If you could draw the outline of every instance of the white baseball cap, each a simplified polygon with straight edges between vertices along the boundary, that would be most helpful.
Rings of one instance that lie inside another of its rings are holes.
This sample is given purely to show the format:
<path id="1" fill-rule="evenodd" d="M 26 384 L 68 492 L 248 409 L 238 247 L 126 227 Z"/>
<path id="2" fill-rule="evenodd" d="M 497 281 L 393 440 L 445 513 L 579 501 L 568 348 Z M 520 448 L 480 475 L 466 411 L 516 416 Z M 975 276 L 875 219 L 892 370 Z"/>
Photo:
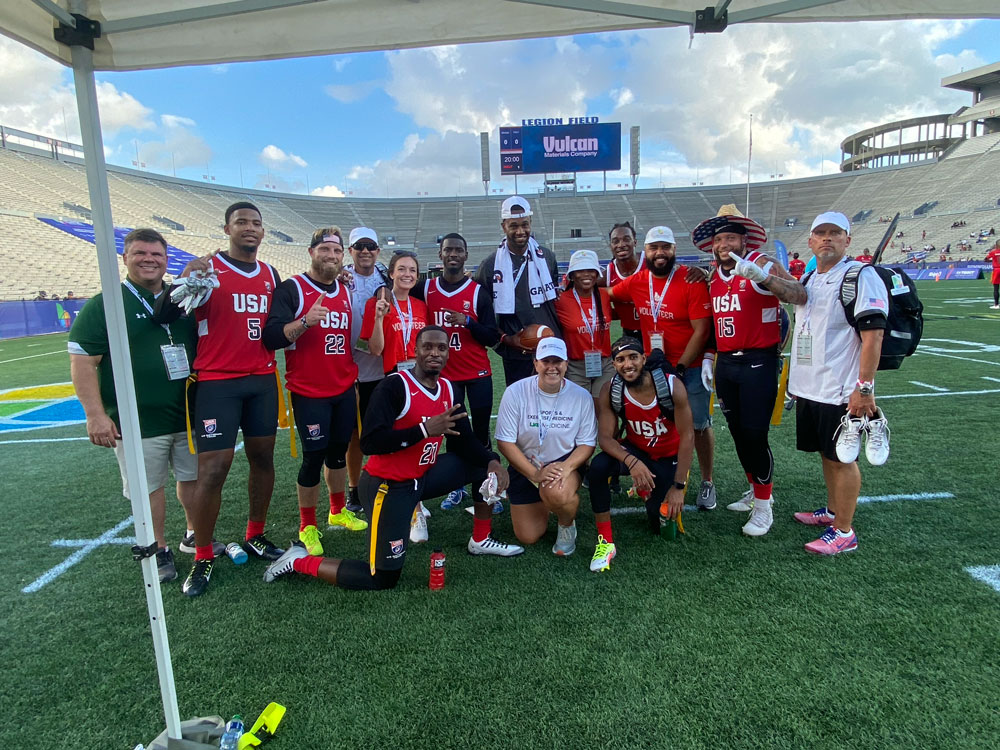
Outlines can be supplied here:
<path id="1" fill-rule="evenodd" d="M 648 230 L 643 244 L 649 244 L 655 242 L 665 242 L 675 244 L 674 234 L 670 228 L 665 226 L 656 226 Z"/>
<path id="2" fill-rule="evenodd" d="M 819 214 L 812 223 L 810 231 L 811 232 L 823 224 L 832 224 L 844 230 L 849 236 L 851 232 L 850 222 L 843 213 L 830 211 Z"/>
<path id="3" fill-rule="evenodd" d="M 591 250 L 582 249 L 574 252 L 571 256 L 568 268 L 568 273 L 570 274 L 576 271 L 583 270 L 593 270 L 601 273 L 601 268 L 597 253 Z"/>
<path id="4" fill-rule="evenodd" d="M 516 195 L 507 199 L 502 203 L 501 210 L 501 220 L 515 218 L 530 217 L 532 213 L 529 202 L 525 198 Z M 524 209 L 519 212 L 512 212 L 512 208 L 516 206 Z"/>
<path id="5" fill-rule="evenodd" d="M 372 241 L 377 245 L 379 244 L 378 238 L 375 230 L 367 227 L 356 227 L 350 232 L 349 239 L 349 246 L 353 246 L 358 241 L 364 239 L 368 239 Z"/>
<path id="6" fill-rule="evenodd" d="M 536 348 L 535 359 L 540 360 L 549 357 L 557 357 L 563 360 L 568 360 L 566 344 L 561 338 L 551 337 L 545 337 L 539 342 Z"/>

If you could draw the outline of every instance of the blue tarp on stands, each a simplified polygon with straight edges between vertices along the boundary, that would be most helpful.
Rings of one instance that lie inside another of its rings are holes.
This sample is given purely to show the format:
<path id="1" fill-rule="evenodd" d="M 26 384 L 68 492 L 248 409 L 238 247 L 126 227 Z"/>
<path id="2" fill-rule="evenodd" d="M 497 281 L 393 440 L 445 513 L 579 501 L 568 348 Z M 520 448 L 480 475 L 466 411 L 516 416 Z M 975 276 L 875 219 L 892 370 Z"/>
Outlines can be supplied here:
<path id="1" fill-rule="evenodd" d="M 42 334 L 66 332 L 86 301 L 74 299 L 57 301 L 16 301 L 0 302 L 0 339 L 14 338 Z"/>

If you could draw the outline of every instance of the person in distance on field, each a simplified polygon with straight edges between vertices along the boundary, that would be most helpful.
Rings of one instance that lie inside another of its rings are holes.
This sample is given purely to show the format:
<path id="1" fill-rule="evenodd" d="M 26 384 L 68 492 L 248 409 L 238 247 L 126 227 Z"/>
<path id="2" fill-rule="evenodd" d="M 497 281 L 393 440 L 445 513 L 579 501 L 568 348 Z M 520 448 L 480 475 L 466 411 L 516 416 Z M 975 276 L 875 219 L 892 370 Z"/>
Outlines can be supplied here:
<path id="1" fill-rule="evenodd" d="M 985 260 L 992 263 L 992 271 L 991 282 L 993 290 L 993 304 L 991 309 L 1000 309 L 1000 241 L 996 241 L 994 248 L 986 254 Z"/>
<path id="2" fill-rule="evenodd" d="M 310 265 L 308 270 L 283 281 L 274 296 L 274 302 L 264 330 L 264 342 L 268 349 L 285 349 L 286 383 L 291 396 L 292 409 L 302 448 L 302 459 L 296 486 L 300 518 L 299 537 L 311 555 L 323 554 L 316 517 L 321 474 L 325 478 L 330 501 L 329 527 L 361 532 L 369 525 L 345 508 L 346 454 L 350 435 L 357 425 L 357 397 L 355 385 L 358 369 L 349 349 L 353 312 L 350 291 L 338 280 L 344 257 L 343 239 L 339 227 L 320 228 L 313 233 L 309 249 Z"/>
<path id="3" fill-rule="evenodd" d="M 849 219 L 840 212 L 824 212 L 813 220 L 808 243 L 817 261 L 817 270 L 806 280 L 807 301 L 795 305 L 795 323 L 788 391 L 796 397 L 796 441 L 799 451 L 820 452 L 827 491 L 827 505 L 815 511 L 795 513 L 795 519 L 803 524 L 827 527 L 820 537 L 804 546 L 809 553 L 832 555 L 857 549 L 858 539 L 851 525 L 861 487 L 861 474 L 857 463 L 863 419 L 881 414 L 875 402 L 874 383 L 889 306 L 887 289 L 872 266 L 861 267 L 855 311 L 857 330 L 849 324 L 839 294 L 844 276 L 854 264 L 845 257 L 851 240 Z"/>
<path id="4" fill-rule="evenodd" d="M 612 344 L 612 353 L 617 377 L 603 386 L 598 403 L 598 440 L 603 452 L 593 457 L 588 474 L 591 500 L 598 536 L 597 543 L 590 567 L 591 571 L 600 572 L 609 568 L 617 550 L 613 539 L 610 513 L 611 495 L 608 481 L 626 473 L 631 476 L 634 489 L 644 498 L 649 525 L 656 535 L 660 533 L 661 505 L 666 502 L 668 519 L 676 519 L 683 506 L 687 475 L 692 459 L 694 440 L 692 416 L 683 382 L 673 375 L 664 375 L 671 399 L 669 412 L 660 400 L 652 372 L 647 368 L 641 340 L 625 335 Z M 619 439 L 623 427 L 624 439 Z"/>
<path id="5" fill-rule="evenodd" d="M 165 536 L 166 504 L 164 487 L 171 467 L 174 472 L 178 498 L 185 509 L 191 502 L 198 470 L 197 458 L 188 451 L 185 429 L 185 384 L 195 352 L 195 321 L 185 318 L 161 326 L 152 322 L 153 306 L 164 291 L 163 277 L 167 267 L 167 243 L 159 231 L 139 228 L 128 233 L 124 239 L 123 262 L 127 270 L 122 293 L 130 348 L 154 537 L 158 545 L 156 556 L 160 583 L 177 578 L 175 562 Z M 113 448 L 121 471 L 124 497 L 131 498 L 120 431 L 120 423 L 102 294 L 97 294 L 83 306 L 70 329 L 68 345 L 73 385 L 86 414 L 88 438 L 94 445 Z"/>
<path id="6" fill-rule="evenodd" d="M 529 202 L 521 196 L 512 196 L 503 202 L 501 208 L 501 226 L 505 236 L 495 253 L 485 258 L 478 267 L 475 279 L 492 298 L 501 339 L 497 350 L 503 362 L 506 386 L 533 374 L 533 352 L 521 346 L 518 333 L 531 323 L 548 326 L 556 336 L 561 335 L 554 303 L 557 293 L 558 271 L 555 256 L 549 249 L 538 245 L 531 233 L 531 208 Z"/>
<path id="7" fill-rule="evenodd" d="M 300 541 L 295 543 L 265 571 L 264 579 L 267 583 L 292 572 L 313 576 L 345 589 L 368 590 L 390 589 L 397 585 L 405 561 L 411 516 L 420 500 L 439 496 L 470 482 L 480 487 L 489 472 L 496 474 L 498 494 L 508 487 L 508 476 L 497 455 L 487 450 L 474 436 L 462 403 L 455 403 L 450 383 L 440 375 L 449 355 L 448 333 L 438 326 L 427 326 L 416 334 L 415 367 L 389 374 L 374 391 L 362 432 L 362 450 L 371 457 L 361 475 L 359 494 L 369 520 L 369 553 L 366 560 L 336 559 L 310 556 Z M 506 549 L 500 556 L 513 556 L 524 551 L 516 545 L 502 545 L 489 537 L 489 541 Z M 439 453 L 444 437 L 448 436 L 448 453 Z M 473 554 L 473 543 L 470 538 L 469 549 Z"/>

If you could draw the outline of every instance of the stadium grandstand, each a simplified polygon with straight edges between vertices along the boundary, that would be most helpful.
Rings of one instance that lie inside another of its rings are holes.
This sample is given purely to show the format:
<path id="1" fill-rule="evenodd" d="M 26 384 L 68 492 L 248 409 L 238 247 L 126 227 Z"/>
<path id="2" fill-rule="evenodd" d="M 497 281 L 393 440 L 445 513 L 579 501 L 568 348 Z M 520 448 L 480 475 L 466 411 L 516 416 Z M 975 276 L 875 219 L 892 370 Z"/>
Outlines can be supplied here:
<path id="1" fill-rule="evenodd" d="M 665 223 L 676 231 L 679 257 L 698 257 L 688 233 L 723 204 L 734 203 L 767 227 L 770 237 L 808 259 L 807 236 L 810 218 L 823 210 L 838 209 L 853 219 L 856 251 L 876 245 L 885 232 L 885 220 L 899 211 L 901 236 L 885 254 L 885 262 L 905 262 L 908 247 L 919 251 L 930 241 L 936 253 L 951 245 L 949 260 L 981 259 L 979 234 L 1000 225 L 1000 131 L 959 140 L 940 156 L 916 162 L 808 178 L 752 183 L 748 212 L 745 185 L 734 185 L 576 193 L 551 193 L 532 196 L 535 236 L 565 263 L 574 249 L 590 248 L 607 257 L 607 233 L 614 223 L 629 220 L 641 235 L 649 227 Z M 226 206 L 238 200 L 253 200 L 262 210 L 267 233 L 261 254 L 285 275 L 301 270 L 309 237 L 314 227 L 335 224 L 347 229 L 361 225 L 374 227 L 382 237 L 394 236 L 397 248 L 416 249 L 424 266 L 436 262 L 437 236 L 457 230 L 469 240 L 471 264 L 477 264 L 499 241 L 499 197 L 393 199 L 316 197 L 213 185 L 109 166 L 111 200 L 118 241 L 130 227 L 151 226 L 162 232 L 171 246 L 171 272 L 182 266 L 185 258 L 225 247 L 221 221 Z M 33 299 L 39 291 L 88 297 L 100 290 L 84 166 L 80 158 L 45 145 L 49 139 L 4 129 L 0 157 L 0 300 Z M 968 239 L 968 250 L 957 246 Z"/>

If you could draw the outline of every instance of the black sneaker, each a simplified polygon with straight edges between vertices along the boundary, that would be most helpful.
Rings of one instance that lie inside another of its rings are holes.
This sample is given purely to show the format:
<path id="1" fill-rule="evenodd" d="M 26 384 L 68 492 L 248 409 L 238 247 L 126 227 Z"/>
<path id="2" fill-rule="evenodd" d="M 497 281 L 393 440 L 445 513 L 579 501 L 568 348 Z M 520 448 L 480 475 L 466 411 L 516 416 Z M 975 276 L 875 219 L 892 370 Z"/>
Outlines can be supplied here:
<path id="1" fill-rule="evenodd" d="M 196 548 L 194 532 L 186 533 L 179 544 L 179 550 L 184 553 L 193 554 L 196 552 Z M 213 537 L 212 543 L 213 553 L 214 557 L 220 557 L 224 555 L 226 551 L 225 545 L 217 540 Z"/>
<path id="2" fill-rule="evenodd" d="M 202 595 L 207 588 L 212 572 L 214 560 L 196 560 L 182 586 L 182 590 L 185 595 L 189 597 L 194 597 Z"/>
<path id="3" fill-rule="evenodd" d="M 259 534 L 243 542 L 243 547 L 248 553 L 265 560 L 272 561 L 276 560 L 284 554 L 285 550 L 277 547 L 262 534 Z"/>
<path id="4" fill-rule="evenodd" d="M 345 505 L 346 509 L 357 515 L 363 513 L 363 506 L 359 503 L 358 491 L 357 487 L 349 487 L 348 490 L 347 500 Z"/>
<path id="5" fill-rule="evenodd" d="M 177 572 L 172 552 L 169 548 L 164 547 L 159 549 L 156 553 L 156 558 L 158 574 L 160 583 L 165 583 L 173 580 L 177 578 Z"/>

